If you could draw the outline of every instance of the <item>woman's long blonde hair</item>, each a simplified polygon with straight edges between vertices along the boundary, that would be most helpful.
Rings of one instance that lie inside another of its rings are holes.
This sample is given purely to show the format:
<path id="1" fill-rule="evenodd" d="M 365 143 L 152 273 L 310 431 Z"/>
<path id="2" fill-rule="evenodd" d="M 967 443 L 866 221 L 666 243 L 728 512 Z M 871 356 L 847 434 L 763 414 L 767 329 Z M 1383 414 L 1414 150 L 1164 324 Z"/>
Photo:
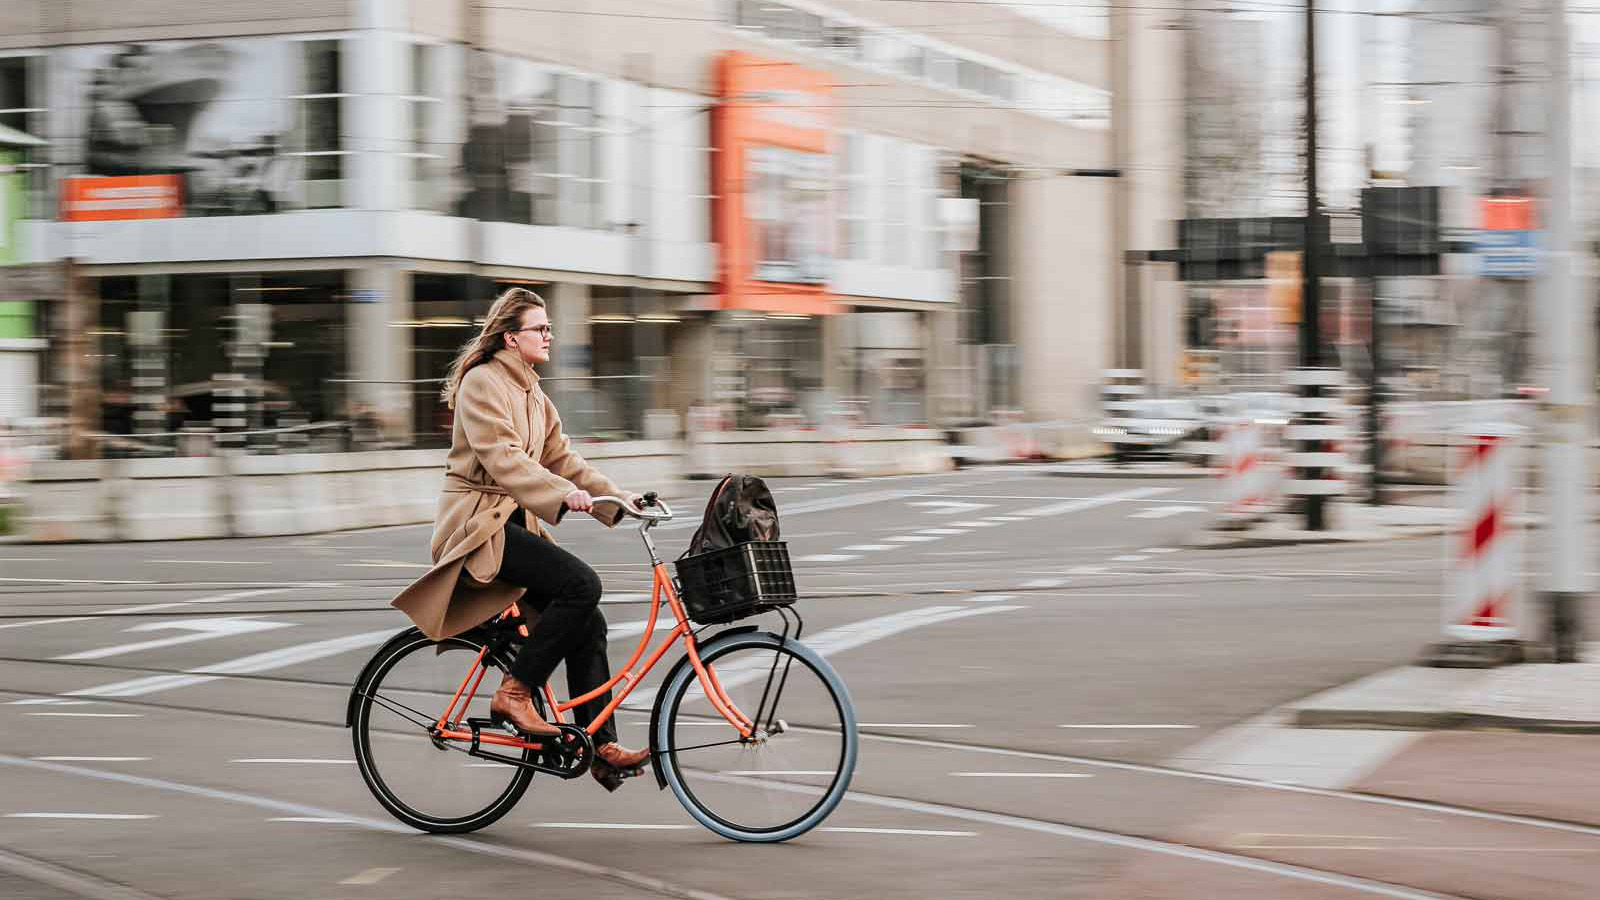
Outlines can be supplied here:
<path id="1" fill-rule="evenodd" d="M 504 335 L 521 327 L 523 313 L 532 308 L 546 308 L 546 303 L 538 294 L 524 288 L 510 288 L 497 297 L 489 309 L 480 333 L 464 345 L 449 368 L 440 397 L 449 408 L 453 409 L 461 380 L 470 369 L 490 360 L 496 352 L 504 347 Z"/>

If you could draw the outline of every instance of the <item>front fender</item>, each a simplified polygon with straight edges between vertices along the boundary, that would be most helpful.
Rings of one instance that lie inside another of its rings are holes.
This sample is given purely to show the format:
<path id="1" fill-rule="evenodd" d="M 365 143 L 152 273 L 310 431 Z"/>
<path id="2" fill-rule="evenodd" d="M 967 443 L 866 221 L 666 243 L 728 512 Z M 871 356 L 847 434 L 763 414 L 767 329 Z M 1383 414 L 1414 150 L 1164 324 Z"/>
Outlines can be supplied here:
<path id="1" fill-rule="evenodd" d="M 665 686 L 671 682 L 681 669 L 692 665 L 689 656 L 685 653 L 668 672 L 661 683 L 663 689 L 657 691 L 653 704 L 650 718 L 649 733 L 649 746 L 652 751 L 656 750 L 655 743 L 659 718 L 665 694 Z M 712 637 L 709 641 L 701 642 L 699 647 L 704 648 L 727 636 L 759 631 L 759 627 L 755 625 L 747 625 L 723 630 Z M 659 788 L 663 790 L 668 787 L 662 767 L 657 760 L 651 765 Z"/>

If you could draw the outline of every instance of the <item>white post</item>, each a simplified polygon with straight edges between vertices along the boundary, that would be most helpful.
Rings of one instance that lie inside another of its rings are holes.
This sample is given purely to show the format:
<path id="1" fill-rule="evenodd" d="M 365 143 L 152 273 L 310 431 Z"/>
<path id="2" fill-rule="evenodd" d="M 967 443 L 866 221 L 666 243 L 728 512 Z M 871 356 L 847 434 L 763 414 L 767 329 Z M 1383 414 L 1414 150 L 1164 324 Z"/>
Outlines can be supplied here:
<path id="1" fill-rule="evenodd" d="M 1588 496 L 1584 457 L 1590 402 L 1592 368 L 1588 363 L 1587 342 L 1592 339 L 1588 304 L 1576 292 L 1572 196 L 1570 51 L 1565 0 L 1551 0 L 1548 17 L 1550 77 L 1547 120 L 1551 179 L 1545 209 L 1545 250 L 1539 285 L 1549 390 L 1544 415 L 1544 487 L 1548 525 L 1544 531 L 1550 546 L 1550 571 L 1544 594 L 1549 617 L 1549 635 L 1556 662 L 1575 662 L 1580 639 L 1579 598 L 1587 588 L 1582 557 L 1587 543 L 1583 508 Z"/>

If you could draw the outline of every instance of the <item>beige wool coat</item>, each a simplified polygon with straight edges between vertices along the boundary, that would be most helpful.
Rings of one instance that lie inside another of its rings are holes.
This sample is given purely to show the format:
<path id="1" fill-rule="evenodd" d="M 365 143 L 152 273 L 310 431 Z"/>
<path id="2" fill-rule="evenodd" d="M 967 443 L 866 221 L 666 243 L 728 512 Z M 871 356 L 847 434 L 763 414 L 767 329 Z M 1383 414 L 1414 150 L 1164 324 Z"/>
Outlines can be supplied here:
<path id="1" fill-rule="evenodd" d="M 623 496 L 621 490 L 572 449 L 554 405 L 540 388 L 536 372 L 513 351 L 502 347 L 491 360 L 473 367 L 462 377 L 456 398 L 452 442 L 430 547 L 434 566 L 397 596 L 391 604 L 406 613 L 423 633 L 435 640 L 459 634 L 497 615 L 522 595 L 525 589 L 495 580 L 505 548 L 504 526 L 518 506 L 527 511 L 528 526 L 549 539 L 544 523 L 558 524 L 565 511 L 563 500 L 578 488 L 595 495 Z M 605 503 L 590 514 L 611 527 L 621 518 L 622 512 Z"/>

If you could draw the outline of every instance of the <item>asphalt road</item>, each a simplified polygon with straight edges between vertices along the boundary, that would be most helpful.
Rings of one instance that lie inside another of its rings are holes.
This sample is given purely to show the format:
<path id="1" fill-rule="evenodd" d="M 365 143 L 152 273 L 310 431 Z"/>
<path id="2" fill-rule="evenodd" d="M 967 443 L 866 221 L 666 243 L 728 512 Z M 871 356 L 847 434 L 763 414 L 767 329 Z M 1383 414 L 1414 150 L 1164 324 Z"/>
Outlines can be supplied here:
<path id="1" fill-rule="evenodd" d="M 1161 896 L 1146 876 L 1160 870 L 1169 885 L 1217 883 L 1217 889 L 1171 897 L 1563 896 L 1477 893 L 1469 879 L 1407 894 L 1392 884 L 1420 884 L 1358 855 L 1323 866 L 1273 862 L 1277 848 L 1187 836 L 1212 810 L 1265 796 L 1309 817 L 1354 815 L 1444 834 L 1479 826 L 1450 812 L 1383 809 L 1348 796 L 1284 795 L 1279 786 L 1191 778 L 1164 765 L 1211 734 L 1302 696 L 1408 660 L 1437 630 L 1441 548 L 1438 538 L 1355 546 L 1222 551 L 1181 550 L 1182 535 L 1208 524 L 1217 504 L 1205 480 L 1066 478 L 1045 467 L 1004 466 L 933 476 L 834 481 L 774 479 L 811 643 L 822 648 L 851 688 L 865 740 L 852 794 L 821 829 L 782 846 L 732 845 L 702 829 L 649 778 L 609 795 L 587 782 L 539 780 L 513 813 L 480 834 L 450 839 L 417 836 L 388 817 L 360 780 L 343 720 L 351 679 L 379 643 L 408 623 L 386 601 L 426 566 L 426 526 L 271 539 L 112 545 L 0 546 L 0 898 L 316 898 L 473 896 L 495 891 L 589 897 L 852 898 Z M 648 609 L 649 573 L 636 532 L 575 519 L 556 534 L 602 573 L 615 662 L 632 653 Z M 709 482 L 657 539 L 674 556 L 688 539 Z M 624 743 L 645 744 L 644 715 L 621 712 Z M 634 695 L 647 705 L 664 666 Z"/>

